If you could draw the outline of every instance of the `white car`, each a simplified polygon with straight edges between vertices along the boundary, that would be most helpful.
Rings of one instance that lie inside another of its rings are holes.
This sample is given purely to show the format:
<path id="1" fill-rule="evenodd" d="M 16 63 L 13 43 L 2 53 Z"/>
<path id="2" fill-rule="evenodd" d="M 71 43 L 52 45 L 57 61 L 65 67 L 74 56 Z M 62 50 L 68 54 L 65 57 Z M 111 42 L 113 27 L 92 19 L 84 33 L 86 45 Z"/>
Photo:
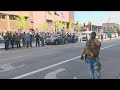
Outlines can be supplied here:
<path id="1" fill-rule="evenodd" d="M 81 40 L 84 41 L 85 41 L 90 38 L 90 33 L 91 35 L 92 31 L 84 31 L 86 32 L 82 32 L 81 36 Z"/>

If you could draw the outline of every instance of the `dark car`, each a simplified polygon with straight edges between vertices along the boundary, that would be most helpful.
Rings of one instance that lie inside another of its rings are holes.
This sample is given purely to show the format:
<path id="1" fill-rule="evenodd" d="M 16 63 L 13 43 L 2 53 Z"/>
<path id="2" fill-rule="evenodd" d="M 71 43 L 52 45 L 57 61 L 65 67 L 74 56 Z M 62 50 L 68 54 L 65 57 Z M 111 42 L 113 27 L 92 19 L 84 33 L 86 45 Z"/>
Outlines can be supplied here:
<path id="1" fill-rule="evenodd" d="M 59 34 L 54 34 L 56 35 L 52 35 L 50 38 L 46 38 L 46 41 L 45 41 L 47 45 L 52 44 L 57 45 L 63 42 L 62 41 L 63 36 Z M 68 40 L 67 35 L 64 35 L 64 43 L 66 43 L 67 45 Z"/>

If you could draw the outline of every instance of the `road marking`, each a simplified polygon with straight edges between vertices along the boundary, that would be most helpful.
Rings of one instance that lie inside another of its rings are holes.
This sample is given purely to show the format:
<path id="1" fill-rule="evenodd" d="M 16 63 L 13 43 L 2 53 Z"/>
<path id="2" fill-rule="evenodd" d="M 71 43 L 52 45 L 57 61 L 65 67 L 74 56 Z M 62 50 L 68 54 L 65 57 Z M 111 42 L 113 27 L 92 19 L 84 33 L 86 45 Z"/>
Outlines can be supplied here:
<path id="1" fill-rule="evenodd" d="M 10 79 L 19 79 L 33 74 L 46 70 L 54 67 L 65 63 L 68 62 L 72 61 L 81 57 L 82 56 L 79 56 L 72 58 L 58 63 L 45 67 L 31 72 L 24 74 Z M 118 44 L 114 44 L 106 47 L 101 48 L 102 51 L 103 49 L 111 47 L 116 45 Z"/>
<path id="2" fill-rule="evenodd" d="M 51 68 L 65 63 L 79 58 L 82 56 L 78 56 L 73 58 L 57 63 L 46 67 L 30 72 L 25 74 L 12 78 L 13 79 L 18 79 L 31 75 L 41 71 L 43 71 Z"/>
<path id="3" fill-rule="evenodd" d="M 56 76 L 57 74 L 67 69 L 60 68 L 60 69 L 54 71 L 47 74 L 44 79 L 57 79 Z"/>
<path id="4" fill-rule="evenodd" d="M 0 66 L 1 69 L 4 69 L 0 71 L 1 72 L 9 71 L 10 70 L 18 68 L 24 66 L 24 64 L 16 67 L 12 66 L 9 62 L 9 64 L 5 64 Z"/>
<path id="5" fill-rule="evenodd" d="M 75 79 L 77 79 L 77 77 L 72 78 Z"/>
<path id="6" fill-rule="evenodd" d="M 108 48 L 116 45 L 118 44 L 114 44 L 107 46 L 100 49 L 102 50 L 106 48 Z"/>
<path id="7" fill-rule="evenodd" d="M 8 63 L 8 64 L 1 65 L 0 68 L 5 69 L 3 70 L 8 70 L 14 68 L 11 64 Z"/>

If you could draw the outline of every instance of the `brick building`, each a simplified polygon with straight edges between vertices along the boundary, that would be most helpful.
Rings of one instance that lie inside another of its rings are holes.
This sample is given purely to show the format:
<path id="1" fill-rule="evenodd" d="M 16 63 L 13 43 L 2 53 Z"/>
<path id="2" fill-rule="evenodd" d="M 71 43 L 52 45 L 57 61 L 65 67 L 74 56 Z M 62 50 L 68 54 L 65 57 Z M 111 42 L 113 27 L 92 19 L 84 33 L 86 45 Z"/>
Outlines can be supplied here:
<path id="1" fill-rule="evenodd" d="M 18 17 L 20 15 L 24 15 L 26 19 L 26 28 L 24 29 L 40 29 L 43 24 L 45 21 L 46 20 L 48 24 L 49 27 L 52 23 L 53 26 L 52 21 L 52 20 L 59 21 L 61 21 L 65 23 L 65 27 L 67 30 L 70 20 L 73 19 L 74 21 L 74 11 L 62 11 L 62 14 L 61 11 L 56 11 L 57 15 L 54 14 L 55 11 L 0 11 L 0 31 L 14 31 L 20 28 L 18 20 L 15 18 Z M 32 24 L 30 20 L 34 21 L 33 22 Z"/>

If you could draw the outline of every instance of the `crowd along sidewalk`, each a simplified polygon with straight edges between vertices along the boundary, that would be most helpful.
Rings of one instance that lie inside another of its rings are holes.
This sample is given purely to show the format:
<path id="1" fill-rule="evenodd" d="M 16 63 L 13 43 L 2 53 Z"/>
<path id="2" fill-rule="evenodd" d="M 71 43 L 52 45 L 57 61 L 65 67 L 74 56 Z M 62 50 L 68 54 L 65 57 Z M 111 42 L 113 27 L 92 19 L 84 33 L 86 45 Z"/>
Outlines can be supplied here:
<path id="1" fill-rule="evenodd" d="M 4 49 L 5 48 L 5 44 L 4 43 L 0 43 L 0 49 Z M 104 41 L 106 41 L 111 39 L 109 38 L 105 39 L 102 40 Z M 116 38 L 111 38 L 113 39 L 111 40 L 116 39 L 120 38 L 120 36 Z M 36 46 L 34 42 L 33 45 L 34 48 Z M 16 45 L 13 47 L 18 47 Z M 21 45 L 22 46 L 23 46 L 22 42 Z M 99 39 L 100 40 L 101 42 L 101 39 Z"/>

